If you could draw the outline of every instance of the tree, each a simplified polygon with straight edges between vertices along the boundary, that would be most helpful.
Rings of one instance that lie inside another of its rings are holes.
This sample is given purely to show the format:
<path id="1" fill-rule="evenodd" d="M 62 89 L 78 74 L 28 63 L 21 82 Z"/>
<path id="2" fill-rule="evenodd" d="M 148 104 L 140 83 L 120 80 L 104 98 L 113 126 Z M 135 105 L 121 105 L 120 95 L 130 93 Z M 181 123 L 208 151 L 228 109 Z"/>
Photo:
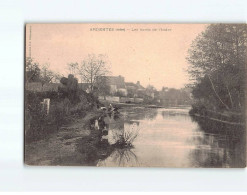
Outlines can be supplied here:
<path id="1" fill-rule="evenodd" d="M 62 83 L 62 87 L 59 88 L 59 91 L 72 102 L 74 103 L 74 102 L 78 101 L 79 97 L 78 84 L 78 80 L 73 76 L 75 75 L 70 74 L 69 73 L 68 78 L 64 77 L 63 76 L 60 80 L 61 85 Z"/>
<path id="2" fill-rule="evenodd" d="M 35 63 L 32 58 L 28 57 L 26 59 L 26 81 L 27 83 L 32 82 L 39 82 L 40 80 L 40 71 L 41 71 L 39 67 L 39 65 L 36 61 Z"/>
<path id="3" fill-rule="evenodd" d="M 76 62 L 72 63 L 67 64 L 68 70 L 69 70 L 69 74 L 76 75 L 76 74 L 78 70 L 78 63 Z"/>
<path id="4" fill-rule="evenodd" d="M 59 83 L 61 78 L 64 76 L 58 73 L 55 73 L 54 71 L 54 76 L 52 80 L 53 83 Z"/>
<path id="5" fill-rule="evenodd" d="M 84 59 L 78 69 L 78 73 L 83 81 L 89 84 L 91 92 L 95 89 L 95 87 L 102 85 L 102 82 L 100 85 L 101 79 L 99 79 L 103 77 L 108 74 L 109 74 L 109 71 L 107 65 L 107 59 L 105 55 L 98 55 L 90 54 L 92 55 L 88 55 L 86 59 Z"/>
<path id="6" fill-rule="evenodd" d="M 194 84 L 192 93 L 195 97 L 199 97 L 205 101 L 208 101 L 215 106 L 222 109 L 231 110 L 238 110 L 242 108 L 245 94 L 244 91 L 245 81 L 245 77 L 247 45 L 247 26 L 244 24 L 212 24 L 207 27 L 205 31 L 200 34 L 193 42 L 188 52 L 187 61 L 191 64 L 188 71 Z"/>
<path id="7" fill-rule="evenodd" d="M 45 65 L 43 65 L 40 72 L 40 81 L 42 85 L 43 88 L 44 84 L 49 83 L 53 82 L 52 81 L 55 77 L 56 75 L 57 77 L 57 74 L 50 70 L 49 69 L 49 65 L 47 64 Z"/>
<path id="8" fill-rule="evenodd" d="M 95 85 L 95 90 L 101 95 L 105 96 L 110 94 L 110 85 L 108 83 L 108 78 L 105 76 L 100 76 L 102 77 L 97 77 L 97 79 Z"/>
<path id="9" fill-rule="evenodd" d="M 27 59 L 26 57 L 26 81 L 27 83 L 32 82 L 41 82 L 42 86 L 42 87 L 47 83 L 55 82 L 55 83 L 60 81 L 60 79 L 62 76 L 58 73 L 54 72 L 49 69 L 49 64 L 46 64 L 42 66 L 38 65 L 40 64 L 36 62 L 34 62 L 32 58 L 28 57 Z"/>

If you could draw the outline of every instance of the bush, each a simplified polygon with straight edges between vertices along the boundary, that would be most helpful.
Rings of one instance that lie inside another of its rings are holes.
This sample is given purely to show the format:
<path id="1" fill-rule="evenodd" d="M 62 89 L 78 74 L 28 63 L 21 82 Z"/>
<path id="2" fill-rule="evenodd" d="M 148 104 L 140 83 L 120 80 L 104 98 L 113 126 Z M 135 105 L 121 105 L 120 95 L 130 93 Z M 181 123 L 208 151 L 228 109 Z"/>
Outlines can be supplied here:
<path id="1" fill-rule="evenodd" d="M 45 137 L 49 134 L 58 130 L 61 125 L 68 123 L 74 120 L 74 118 L 80 117 L 84 117 L 89 109 L 90 110 L 98 104 L 97 99 L 93 96 L 84 92 L 81 90 L 78 97 L 78 101 L 74 102 L 70 102 L 69 97 L 67 97 L 63 94 L 59 92 L 36 92 L 26 91 L 25 98 L 25 131 L 26 141 L 32 141 L 40 139 Z M 44 98 L 50 98 L 50 109 L 48 115 L 42 108 L 42 102 Z"/>

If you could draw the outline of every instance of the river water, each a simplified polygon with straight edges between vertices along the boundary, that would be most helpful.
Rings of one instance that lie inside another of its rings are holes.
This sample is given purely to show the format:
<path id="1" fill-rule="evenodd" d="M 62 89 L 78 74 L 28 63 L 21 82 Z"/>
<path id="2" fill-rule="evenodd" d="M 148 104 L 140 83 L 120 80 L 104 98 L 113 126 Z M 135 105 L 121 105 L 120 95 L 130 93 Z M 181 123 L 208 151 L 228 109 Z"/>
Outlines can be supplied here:
<path id="1" fill-rule="evenodd" d="M 108 140 L 110 144 L 113 144 L 116 136 L 116 132 L 132 132 L 137 135 L 132 143 L 133 147 L 121 148 L 117 148 L 106 158 L 98 161 L 97 166 L 152 167 L 244 167 L 245 159 L 244 150 L 245 144 L 244 137 L 236 133 L 232 133 L 233 129 L 229 131 L 222 131 L 219 133 L 218 129 L 211 129 L 210 133 L 199 125 L 196 121 L 192 119 L 188 112 L 190 108 L 168 108 L 170 109 L 160 108 L 156 109 L 152 108 L 125 108 L 120 111 L 122 116 L 120 119 L 109 119 L 109 129 Z"/>

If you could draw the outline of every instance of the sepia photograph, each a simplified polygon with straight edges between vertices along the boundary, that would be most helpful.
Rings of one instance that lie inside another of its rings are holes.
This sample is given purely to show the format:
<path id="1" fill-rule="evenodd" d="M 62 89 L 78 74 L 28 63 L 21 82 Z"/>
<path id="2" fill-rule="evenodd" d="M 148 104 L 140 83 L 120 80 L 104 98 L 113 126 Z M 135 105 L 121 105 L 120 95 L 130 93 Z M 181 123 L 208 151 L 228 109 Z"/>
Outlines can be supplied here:
<path id="1" fill-rule="evenodd" d="M 29 166 L 84 166 L 107 167 L 153 167 L 176 168 L 246 168 L 246 111 L 247 25 L 238 23 L 188 24 L 176 24 L 154 23 L 147 24 L 121 23 L 43 24 L 30 24 L 25 25 L 24 112 L 24 163 Z"/>

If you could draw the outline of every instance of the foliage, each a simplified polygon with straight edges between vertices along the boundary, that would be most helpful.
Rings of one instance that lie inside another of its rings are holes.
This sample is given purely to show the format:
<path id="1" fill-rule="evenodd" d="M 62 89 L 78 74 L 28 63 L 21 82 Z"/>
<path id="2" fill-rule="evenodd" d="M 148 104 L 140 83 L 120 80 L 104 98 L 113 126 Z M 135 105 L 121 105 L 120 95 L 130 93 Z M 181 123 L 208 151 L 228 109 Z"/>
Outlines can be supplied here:
<path id="1" fill-rule="evenodd" d="M 64 77 L 61 78 L 60 83 L 63 84 L 62 87 L 59 88 L 59 92 L 63 94 L 63 96 L 68 98 L 72 103 L 80 101 L 79 100 L 79 95 L 78 80 L 73 76 L 75 75 L 70 74 L 69 73 L 68 78 Z"/>
<path id="2" fill-rule="evenodd" d="M 26 60 L 26 75 L 25 73 L 26 77 L 26 82 L 39 82 L 40 80 L 40 71 L 41 71 L 38 63 L 34 62 L 33 63 L 33 59 L 29 57 L 27 57 Z"/>
<path id="3" fill-rule="evenodd" d="M 33 141 L 45 137 L 52 132 L 56 131 L 59 126 L 60 126 L 62 122 L 65 122 L 63 113 L 62 111 L 63 107 L 58 104 L 60 104 L 59 99 L 57 92 L 31 92 L 27 91 L 25 95 L 26 95 L 25 102 L 25 129 L 26 141 Z M 50 110 L 49 115 L 42 109 L 42 105 L 41 102 L 45 98 L 50 98 L 52 103 L 50 106 Z M 53 103 L 53 102 L 57 102 L 58 103 Z"/>
<path id="4" fill-rule="evenodd" d="M 105 76 L 99 76 L 96 81 L 94 91 L 96 93 L 98 93 L 104 96 L 109 95 L 110 95 L 110 85 L 107 83 L 109 82 L 107 77 Z"/>
<path id="5" fill-rule="evenodd" d="M 44 84 L 52 82 L 52 80 L 55 76 L 55 72 L 54 74 L 51 70 L 48 69 L 49 66 L 47 65 L 43 65 L 45 66 L 42 66 L 40 74 L 40 78 L 39 78 L 42 85 L 43 86 Z"/>
<path id="6" fill-rule="evenodd" d="M 160 92 L 160 97 L 162 105 L 167 106 L 187 105 L 191 103 L 190 90 L 189 88 L 176 89 L 174 88 L 166 88 L 164 86 Z"/>
<path id="7" fill-rule="evenodd" d="M 94 87 L 100 84 L 101 80 L 99 80 L 99 78 L 104 76 L 109 73 L 107 65 L 108 62 L 106 56 L 101 54 L 97 56 L 93 54 L 89 55 L 83 60 L 81 65 L 78 68 L 78 74 L 85 83 L 89 83 L 90 85 L 91 92 L 93 92 Z"/>
<path id="8" fill-rule="evenodd" d="M 200 34 L 193 42 L 188 52 L 187 60 L 191 65 L 188 70 L 189 73 L 193 82 L 193 89 L 192 93 L 194 98 L 205 104 L 209 104 L 216 109 L 234 110 L 237 111 L 244 110 L 245 85 L 247 42 L 247 26 L 244 24 L 212 24 L 207 27 L 205 31 Z"/>
<path id="9" fill-rule="evenodd" d="M 127 128 L 127 127 L 122 130 L 124 131 L 119 131 L 117 130 L 113 131 L 113 138 L 115 141 L 115 142 L 114 146 L 117 147 L 121 148 L 128 147 L 132 147 L 132 145 L 134 141 L 137 137 L 139 134 L 139 130 L 140 130 L 136 123 L 133 124 Z"/>
<path id="10" fill-rule="evenodd" d="M 74 121 L 74 119 L 84 117 L 88 111 L 93 109 L 99 103 L 97 99 L 93 96 L 87 93 L 82 90 L 78 90 L 78 102 L 71 102 L 67 95 L 60 92 L 38 92 L 26 91 L 25 98 L 25 127 L 26 141 L 30 142 L 31 141 L 38 140 L 45 137 L 51 133 L 58 130 L 61 125 Z M 44 98 L 50 98 L 50 111 L 48 115 L 43 111 L 41 102 L 42 102 Z"/>
<path id="11" fill-rule="evenodd" d="M 67 64 L 68 69 L 70 74 L 75 75 L 77 73 L 78 67 L 78 63 L 76 62 L 72 63 Z"/>
<path id="12" fill-rule="evenodd" d="M 47 64 L 46 64 L 42 66 L 38 63 L 33 61 L 33 59 L 29 57 L 27 57 L 26 60 L 26 82 L 41 82 L 42 86 L 47 83 L 56 82 L 61 78 L 60 74 L 54 72 L 49 69 L 49 65 Z"/>

